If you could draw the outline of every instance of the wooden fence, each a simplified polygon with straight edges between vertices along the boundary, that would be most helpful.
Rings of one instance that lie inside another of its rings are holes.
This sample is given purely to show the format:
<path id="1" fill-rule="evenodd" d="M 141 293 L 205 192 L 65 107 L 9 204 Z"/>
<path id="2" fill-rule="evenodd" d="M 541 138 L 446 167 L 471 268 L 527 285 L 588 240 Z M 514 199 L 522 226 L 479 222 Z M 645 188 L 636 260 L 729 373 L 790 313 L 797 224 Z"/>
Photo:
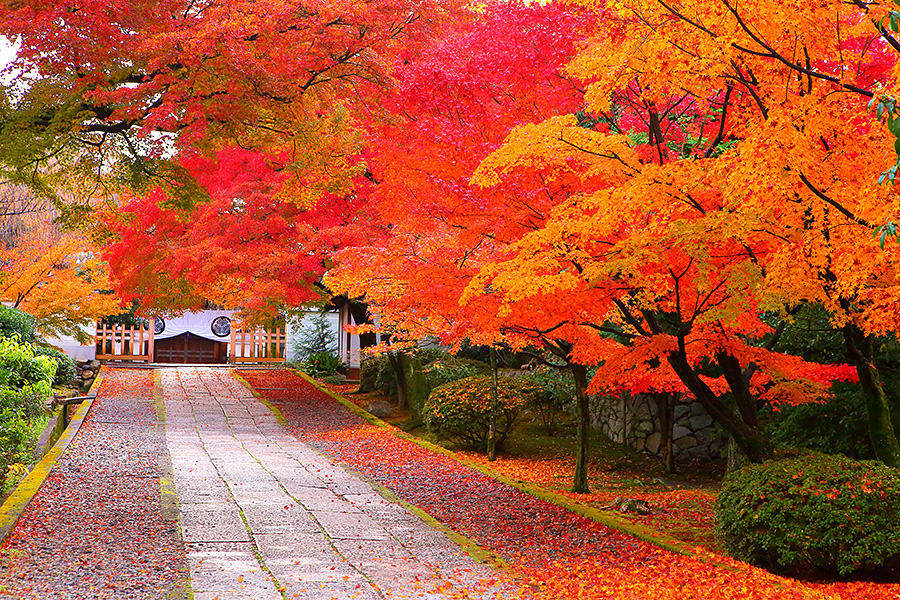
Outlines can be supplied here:
<path id="1" fill-rule="evenodd" d="M 286 355 L 286 329 L 278 328 L 272 330 L 260 329 L 245 330 L 232 327 L 230 345 L 230 359 L 232 363 L 253 362 L 259 363 L 274 362 L 284 362 Z"/>
<path id="2" fill-rule="evenodd" d="M 154 362 L 154 329 L 150 327 L 128 327 L 121 325 L 113 325 L 102 321 L 97 323 L 95 340 L 96 348 L 96 360 L 121 360 Z"/>

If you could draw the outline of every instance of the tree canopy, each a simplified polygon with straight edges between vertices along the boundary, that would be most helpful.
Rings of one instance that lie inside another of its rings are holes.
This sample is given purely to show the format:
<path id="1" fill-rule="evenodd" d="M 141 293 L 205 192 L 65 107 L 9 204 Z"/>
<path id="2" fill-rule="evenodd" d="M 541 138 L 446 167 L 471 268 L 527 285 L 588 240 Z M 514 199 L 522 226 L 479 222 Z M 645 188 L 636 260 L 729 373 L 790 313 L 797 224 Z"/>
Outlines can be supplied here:
<path id="1" fill-rule="evenodd" d="M 810 402 L 826 396 L 832 381 L 858 379 L 867 396 L 872 438 L 880 459 L 900 466 L 900 448 L 890 422 L 897 403 L 882 388 L 873 356 L 875 336 L 894 334 L 900 314 L 897 159 L 900 154 L 897 67 L 899 14 L 886 5 L 831 0 L 815 3 L 656 2 L 489 2 L 476 8 L 451 3 L 207 1 L 150 0 L 119 4 L 22 1 L 0 8 L 1 34 L 20 40 L 21 84 L 6 88 L 0 122 L 0 161 L 7 175 L 63 200 L 70 187 L 116 197 L 98 229 L 119 293 L 153 311 L 184 311 L 207 299 L 263 317 L 296 307 L 328 289 L 368 301 L 384 327 L 411 340 L 433 335 L 449 345 L 469 340 L 549 352 L 574 371 L 581 396 L 599 390 L 691 394 L 724 427 L 753 461 L 770 457 L 773 448 L 759 426 L 758 411 L 765 404 Z M 845 341 L 848 363 L 823 365 L 775 350 L 785 326 L 803 305 L 822 306 Z"/>

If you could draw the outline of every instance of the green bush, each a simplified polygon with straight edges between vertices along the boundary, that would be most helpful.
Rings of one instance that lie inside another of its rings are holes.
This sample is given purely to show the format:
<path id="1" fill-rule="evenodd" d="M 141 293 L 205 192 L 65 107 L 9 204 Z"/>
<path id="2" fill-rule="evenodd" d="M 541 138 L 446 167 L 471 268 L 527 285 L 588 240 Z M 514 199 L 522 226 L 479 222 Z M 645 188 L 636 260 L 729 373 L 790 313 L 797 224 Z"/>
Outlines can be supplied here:
<path id="1" fill-rule="evenodd" d="M 377 356 L 368 357 L 362 361 L 360 368 L 360 390 L 366 392 L 377 392 L 385 396 L 396 397 L 397 393 L 396 377 L 392 368 L 386 355 L 379 355 Z"/>
<path id="2" fill-rule="evenodd" d="M 46 356 L 54 360 L 56 364 L 56 368 L 53 380 L 53 385 L 63 385 L 74 380 L 76 375 L 76 366 L 75 361 L 63 352 L 55 348 L 49 347 L 38 346 L 34 348 L 34 356 Z"/>
<path id="3" fill-rule="evenodd" d="M 489 373 L 490 369 L 489 365 L 476 360 L 461 358 L 446 353 L 423 368 L 427 380 L 432 388 L 465 378 Z"/>
<path id="4" fill-rule="evenodd" d="M 794 406 L 779 406 L 778 410 L 762 417 L 767 421 L 765 430 L 774 444 L 780 447 L 802 447 L 817 451 L 835 454 L 839 453 L 855 459 L 875 459 L 869 436 L 869 427 L 864 393 L 858 383 L 837 382 L 832 387 L 833 396 L 824 402 L 807 403 Z M 894 378 L 885 375 L 883 383 L 889 396 L 900 396 L 900 388 Z M 900 431 L 900 411 L 891 411 L 895 430 Z"/>
<path id="5" fill-rule="evenodd" d="M 27 461 L 30 426 L 32 420 L 45 411 L 45 402 L 50 398 L 53 375 L 56 371 L 56 364 L 53 359 L 43 356 L 35 356 L 32 346 L 21 342 L 15 337 L 0 339 L 0 478 L 11 464 Z"/>
<path id="6" fill-rule="evenodd" d="M 329 351 L 321 351 L 310 354 L 306 360 L 300 363 L 298 368 L 309 375 L 317 377 L 326 376 L 332 376 L 346 370 L 345 366 L 337 355 Z"/>
<path id="7" fill-rule="evenodd" d="M 459 440 L 474 450 L 485 451 L 487 447 L 491 401 L 490 396 L 491 376 L 481 375 L 458 380 L 433 389 L 424 406 L 422 417 L 427 428 L 440 436 Z M 501 377 L 498 382 L 498 397 L 500 408 L 496 425 L 496 448 L 501 448 L 522 409 L 541 391 L 533 383 L 519 378 Z"/>
<path id="8" fill-rule="evenodd" d="M 0 338 L 9 338 L 17 336 L 21 342 L 32 343 L 36 340 L 36 321 L 33 316 L 18 309 L 0 305 Z"/>
<path id="9" fill-rule="evenodd" d="M 793 575 L 828 574 L 845 576 L 855 571 L 896 565 L 900 556 L 900 540 L 896 533 L 900 528 L 900 473 L 875 461 L 858 462 L 844 457 L 808 452 L 802 456 L 746 467 L 726 476 L 716 507 L 717 533 L 728 551 L 734 557 L 775 571 Z"/>
<path id="10" fill-rule="evenodd" d="M 440 348 L 420 348 L 410 354 L 420 360 L 427 382 L 432 388 L 463 378 L 485 373 L 489 371 L 489 366 L 476 360 L 466 359 L 457 357 Z M 360 378 L 360 390 L 368 392 L 377 392 L 386 396 L 397 397 L 397 384 L 396 375 L 390 363 L 387 355 L 380 355 L 367 358 L 361 363 Z"/>
<path id="11" fill-rule="evenodd" d="M 573 406 L 576 393 L 574 381 L 570 371 L 543 367 L 525 376 L 527 380 L 532 382 L 542 391 L 534 396 L 530 407 L 538 416 L 548 434 L 555 435 L 558 425 L 559 416 L 563 414 Z"/>

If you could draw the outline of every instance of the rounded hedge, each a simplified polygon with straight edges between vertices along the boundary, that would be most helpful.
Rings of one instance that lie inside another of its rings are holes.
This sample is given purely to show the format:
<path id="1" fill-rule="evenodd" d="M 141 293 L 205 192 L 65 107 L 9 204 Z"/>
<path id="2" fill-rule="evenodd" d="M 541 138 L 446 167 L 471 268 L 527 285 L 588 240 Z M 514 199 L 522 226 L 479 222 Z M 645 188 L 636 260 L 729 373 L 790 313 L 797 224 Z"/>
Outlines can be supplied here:
<path id="1" fill-rule="evenodd" d="M 824 574 L 845 576 L 855 571 L 897 566 L 900 558 L 900 472 L 875 461 L 855 461 L 848 458 L 809 452 L 802 456 L 745 467 L 727 476 L 723 482 L 716 509 L 717 534 L 732 557 L 781 573 L 796 575 Z"/>
<path id="2" fill-rule="evenodd" d="M 491 401 L 491 376 L 480 375 L 465 378 L 445 384 L 433 389 L 424 406 L 422 415 L 424 423 L 429 430 L 441 436 L 458 440 L 475 450 L 483 451 L 487 450 Z M 498 398 L 500 409 L 496 424 L 496 448 L 501 448 L 522 409 L 532 402 L 541 389 L 532 382 L 512 377 L 501 377 L 498 382 Z"/>

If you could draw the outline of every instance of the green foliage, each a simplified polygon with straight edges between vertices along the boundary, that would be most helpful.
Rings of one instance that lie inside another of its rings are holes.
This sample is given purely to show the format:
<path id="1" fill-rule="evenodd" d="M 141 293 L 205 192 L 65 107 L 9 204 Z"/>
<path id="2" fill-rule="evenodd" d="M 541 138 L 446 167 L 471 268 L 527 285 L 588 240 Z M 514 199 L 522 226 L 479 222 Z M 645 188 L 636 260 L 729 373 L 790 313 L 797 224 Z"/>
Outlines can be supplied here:
<path id="1" fill-rule="evenodd" d="M 53 385 L 63 385 L 70 382 L 75 379 L 76 373 L 76 366 L 75 361 L 63 352 L 55 348 L 43 346 L 36 346 L 33 353 L 37 356 L 47 356 L 54 360 L 56 364 L 56 368 L 53 380 Z"/>
<path id="2" fill-rule="evenodd" d="M 337 337 L 330 324 L 326 312 L 322 311 L 318 313 L 305 323 L 298 333 L 293 347 L 299 361 L 307 361 L 314 355 L 319 355 L 323 353 L 337 353 Z"/>
<path id="3" fill-rule="evenodd" d="M 477 360 L 462 358 L 445 353 L 440 357 L 423 368 L 425 377 L 432 388 L 465 378 L 489 373 L 490 366 Z"/>
<path id="4" fill-rule="evenodd" d="M 474 345 L 466 338 L 461 344 L 455 355 L 460 358 L 464 358 L 479 361 L 484 363 L 488 363 L 490 359 L 490 347 L 485 345 Z"/>
<path id="5" fill-rule="evenodd" d="M 118 325 L 126 327 L 142 327 L 146 328 L 150 326 L 148 319 L 138 317 L 134 314 L 139 307 L 138 302 L 132 302 L 131 307 L 127 310 L 118 314 L 105 316 L 102 320 L 110 325 Z"/>
<path id="6" fill-rule="evenodd" d="M 444 437 L 458 440 L 475 450 L 486 451 L 488 438 L 491 401 L 490 397 L 491 376 L 480 375 L 463 379 L 443 385 L 434 389 L 424 407 L 422 417 L 427 428 L 432 432 Z M 498 396 L 500 409 L 496 425 L 496 448 L 501 448 L 520 413 L 541 391 L 534 383 L 519 378 L 501 377 L 498 382 Z"/>
<path id="7" fill-rule="evenodd" d="M 52 358 L 44 356 L 35 356 L 33 349 L 29 344 L 22 343 L 15 337 L 0 339 L 0 473 L 5 473 L 10 465 L 21 462 L 28 462 L 29 450 L 28 446 L 31 421 L 43 413 L 46 400 L 50 397 L 52 380 L 57 368 L 56 362 Z"/>
<path id="8" fill-rule="evenodd" d="M 395 374 L 386 355 L 369 357 L 362 361 L 360 369 L 360 390 L 366 392 L 377 392 L 385 396 L 393 397 L 397 397 L 397 382 Z"/>
<path id="9" fill-rule="evenodd" d="M 729 553 L 736 558 L 770 569 L 790 574 L 837 574 L 845 576 L 856 571 L 897 564 L 900 557 L 900 539 L 895 535 L 900 528 L 900 473 L 876 461 L 857 462 L 845 457 L 811 453 L 799 457 L 748 466 L 729 475 L 724 480 L 717 506 L 717 533 Z"/>
<path id="10" fill-rule="evenodd" d="M 811 403 L 794 406 L 779 406 L 777 410 L 761 416 L 767 422 L 765 428 L 773 443 L 782 447 L 803 447 L 830 453 L 841 453 L 853 458 L 876 458 L 870 440 L 865 393 L 859 384 L 839 382 L 832 386 L 833 398 L 821 403 Z M 819 305 L 808 305 L 803 308 L 786 327 L 776 347 L 778 351 L 800 356 L 809 361 L 829 364 L 848 362 L 843 334 L 832 327 L 829 313 Z M 894 333 L 875 339 L 872 346 L 874 363 L 880 374 L 883 387 L 889 397 L 900 397 L 900 376 L 895 367 L 900 361 L 900 346 Z M 900 431 L 900 410 L 892 410 L 895 431 Z M 773 327 L 780 319 L 774 313 L 766 319 Z"/>
<path id="11" fill-rule="evenodd" d="M 864 393 L 858 384 L 836 383 L 833 387 L 834 396 L 823 403 L 810 403 L 793 406 L 781 406 L 777 412 L 772 412 L 765 417 L 769 422 L 764 427 L 776 447 L 802 447 L 817 451 L 843 454 L 854 459 L 874 459 L 875 455 L 869 439 L 869 427 Z M 895 411 L 892 416 L 896 430 L 900 431 L 900 411 Z"/>
<path id="12" fill-rule="evenodd" d="M 420 361 L 428 385 L 432 388 L 460 379 L 489 372 L 489 365 L 473 359 L 462 358 L 451 354 L 440 348 L 419 348 L 410 355 Z M 386 396 L 397 397 L 397 378 L 386 354 L 365 359 L 361 364 L 360 381 L 360 390 L 377 392 Z"/>
<path id="13" fill-rule="evenodd" d="M 572 408 L 576 393 L 573 377 L 569 371 L 544 367 L 534 371 L 525 377 L 532 382 L 541 390 L 533 398 L 530 408 L 538 415 L 545 430 L 549 435 L 554 435 L 557 429 L 559 416 Z"/>
<path id="14" fill-rule="evenodd" d="M 309 355 L 305 361 L 299 363 L 298 368 L 308 374 L 315 377 L 332 376 L 345 371 L 345 366 L 337 355 L 327 350 L 313 353 Z"/>
<path id="15" fill-rule="evenodd" d="M 18 309 L 0 305 L 0 338 L 10 338 L 17 334 L 19 340 L 26 343 L 33 343 L 36 339 L 36 321 L 33 316 Z"/>

